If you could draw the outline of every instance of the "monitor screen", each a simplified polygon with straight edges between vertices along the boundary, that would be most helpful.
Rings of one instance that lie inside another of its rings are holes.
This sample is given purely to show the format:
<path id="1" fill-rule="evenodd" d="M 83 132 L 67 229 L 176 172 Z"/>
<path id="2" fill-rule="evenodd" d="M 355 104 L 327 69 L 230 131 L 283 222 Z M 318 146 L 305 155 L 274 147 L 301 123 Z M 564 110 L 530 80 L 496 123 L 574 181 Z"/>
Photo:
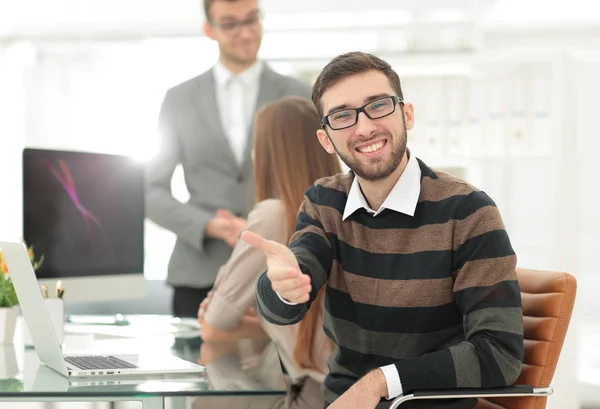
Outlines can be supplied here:
<path id="1" fill-rule="evenodd" d="M 39 279 L 121 274 L 139 274 L 143 272 L 144 254 L 144 200 L 143 165 L 126 156 L 92 153 L 34 149 L 27 148 L 23 154 L 23 237 L 28 246 L 33 246 L 36 256 L 44 255 L 44 261 L 36 274 Z"/>

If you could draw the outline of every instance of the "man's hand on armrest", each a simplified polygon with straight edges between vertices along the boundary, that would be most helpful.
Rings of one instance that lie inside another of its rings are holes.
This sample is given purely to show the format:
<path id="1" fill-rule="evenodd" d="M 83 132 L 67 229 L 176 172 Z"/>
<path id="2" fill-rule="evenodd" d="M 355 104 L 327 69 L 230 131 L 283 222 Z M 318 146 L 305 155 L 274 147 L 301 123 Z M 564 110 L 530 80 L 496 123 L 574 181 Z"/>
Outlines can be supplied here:
<path id="1" fill-rule="evenodd" d="M 276 293 L 279 299 L 284 303 L 288 305 L 298 305 L 298 303 L 292 302 L 291 302 L 287 300 L 282 297 L 281 296 L 280 294 Z"/>
<path id="2" fill-rule="evenodd" d="M 310 276 L 303 274 L 295 256 L 287 246 L 264 238 L 250 231 L 246 231 L 242 233 L 241 238 L 253 247 L 260 249 L 264 252 L 267 260 L 267 276 L 271 283 L 272 289 L 281 297 L 291 303 L 305 303 L 310 300 L 311 284 Z"/>
<path id="3" fill-rule="evenodd" d="M 358 381 L 349 389 L 330 405 L 327 409 L 343 409 L 350 408 L 375 409 L 383 397 L 388 397 L 388 390 L 385 376 L 382 370 L 378 368 L 368 373 Z"/>

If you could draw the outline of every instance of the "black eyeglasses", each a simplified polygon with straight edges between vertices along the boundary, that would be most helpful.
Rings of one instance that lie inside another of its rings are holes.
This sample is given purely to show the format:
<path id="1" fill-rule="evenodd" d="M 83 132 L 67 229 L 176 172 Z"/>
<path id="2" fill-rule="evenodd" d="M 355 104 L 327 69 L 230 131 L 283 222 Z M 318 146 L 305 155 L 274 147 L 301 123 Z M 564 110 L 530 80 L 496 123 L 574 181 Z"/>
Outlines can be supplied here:
<path id="1" fill-rule="evenodd" d="M 403 100 L 396 96 L 387 96 L 376 99 L 361 107 L 357 108 L 350 108 L 337 111 L 323 117 L 321 123 L 324 128 L 327 124 L 332 130 L 339 130 L 348 128 L 354 126 L 357 122 L 359 113 L 362 112 L 370 119 L 378 119 L 390 115 L 395 112 L 396 105 L 403 102 Z"/>
<path id="2" fill-rule="evenodd" d="M 259 26 L 262 19 L 261 13 L 257 12 L 256 14 L 242 21 L 228 21 L 220 23 L 210 23 L 214 26 L 222 30 L 225 34 L 230 35 L 234 34 L 238 32 L 240 28 L 244 27 L 248 27 L 254 29 Z"/>

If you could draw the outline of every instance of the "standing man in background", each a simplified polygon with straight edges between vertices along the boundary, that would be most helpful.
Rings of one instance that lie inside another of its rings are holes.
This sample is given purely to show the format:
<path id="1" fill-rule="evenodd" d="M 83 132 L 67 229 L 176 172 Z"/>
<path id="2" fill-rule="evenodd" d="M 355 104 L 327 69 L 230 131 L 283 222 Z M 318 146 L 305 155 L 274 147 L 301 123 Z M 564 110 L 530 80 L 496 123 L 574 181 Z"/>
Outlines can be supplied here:
<path id="1" fill-rule="evenodd" d="M 289 95 L 296 95 L 310 99 L 311 88 L 297 80 L 275 73 L 265 62 L 256 59 L 262 36 L 262 22 L 257 0 L 204 0 L 205 17 L 204 32 L 206 36 L 216 41 L 219 47 L 219 60 L 213 68 L 202 74 L 168 90 L 163 101 L 159 117 L 160 146 L 157 155 L 149 164 L 147 175 L 146 209 L 148 218 L 177 235 L 177 240 L 169 263 L 167 283 L 174 287 L 173 302 L 173 314 L 182 317 L 196 317 L 199 305 L 211 289 L 220 266 L 227 261 L 245 223 L 245 218 L 253 204 L 253 180 L 251 158 L 251 132 L 254 113 L 263 105 Z M 182 165 L 190 200 L 184 204 L 173 197 L 171 191 L 171 179 L 177 164 Z"/>

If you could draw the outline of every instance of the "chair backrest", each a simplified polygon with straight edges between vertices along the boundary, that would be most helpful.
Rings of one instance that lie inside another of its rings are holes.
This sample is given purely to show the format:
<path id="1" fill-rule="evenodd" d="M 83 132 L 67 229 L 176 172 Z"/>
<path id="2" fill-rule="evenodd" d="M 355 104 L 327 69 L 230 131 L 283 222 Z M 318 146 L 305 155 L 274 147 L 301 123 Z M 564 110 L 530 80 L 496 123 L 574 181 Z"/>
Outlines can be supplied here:
<path id="1" fill-rule="evenodd" d="M 517 269 L 517 275 L 521 291 L 524 320 L 524 363 L 521 374 L 515 384 L 527 384 L 536 388 L 549 386 L 554 374 L 570 321 L 576 294 L 576 279 L 571 275 L 567 273 L 522 269 Z M 544 409 L 546 405 L 546 397 L 531 397 L 529 398 L 495 398 L 487 400 L 480 399 L 476 409 Z"/>

